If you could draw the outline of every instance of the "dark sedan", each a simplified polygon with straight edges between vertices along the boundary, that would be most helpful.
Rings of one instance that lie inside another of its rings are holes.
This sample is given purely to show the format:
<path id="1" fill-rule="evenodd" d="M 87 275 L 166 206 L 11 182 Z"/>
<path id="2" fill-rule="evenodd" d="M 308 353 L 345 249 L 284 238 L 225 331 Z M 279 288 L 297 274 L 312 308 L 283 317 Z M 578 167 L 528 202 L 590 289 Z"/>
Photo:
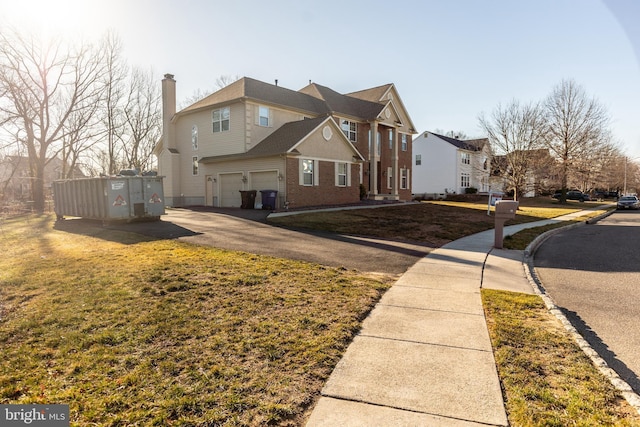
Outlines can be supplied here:
<path id="1" fill-rule="evenodd" d="M 590 201 L 590 196 L 577 190 L 570 190 L 572 191 L 567 191 L 566 196 L 566 200 L 577 200 L 581 202 L 588 201 Z M 560 199 L 561 197 L 562 192 L 556 192 L 553 196 L 554 199 Z"/>
<path id="2" fill-rule="evenodd" d="M 635 196 L 624 196 L 620 198 L 619 199 L 617 203 L 617 209 L 640 209 L 640 200 Z"/>

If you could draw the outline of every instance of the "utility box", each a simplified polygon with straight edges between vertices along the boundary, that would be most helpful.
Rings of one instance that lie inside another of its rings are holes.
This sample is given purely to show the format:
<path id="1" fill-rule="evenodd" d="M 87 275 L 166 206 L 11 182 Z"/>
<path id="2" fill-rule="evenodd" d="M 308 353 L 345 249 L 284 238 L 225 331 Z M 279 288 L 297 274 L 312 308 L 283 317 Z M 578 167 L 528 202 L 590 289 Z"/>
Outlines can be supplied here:
<path id="1" fill-rule="evenodd" d="M 515 218 L 516 212 L 518 208 L 519 202 L 515 201 L 505 200 L 498 200 L 495 204 L 495 219 L 511 219 Z"/>
<path id="2" fill-rule="evenodd" d="M 495 213 L 494 248 L 503 249 L 503 237 L 504 223 L 509 219 L 515 218 L 519 203 L 517 201 L 503 200 L 498 200 L 495 204 Z"/>
<path id="3" fill-rule="evenodd" d="M 52 185 L 54 201 L 54 210 L 58 219 L 63 219 L 65 215 L 105 221 L 143 219 L 159 220 L 161 215 L 165 214 L 163 188 L 163 177 L 153 176 L 119 176 L 113 177 L 86 178 L 54 181 Z"/>

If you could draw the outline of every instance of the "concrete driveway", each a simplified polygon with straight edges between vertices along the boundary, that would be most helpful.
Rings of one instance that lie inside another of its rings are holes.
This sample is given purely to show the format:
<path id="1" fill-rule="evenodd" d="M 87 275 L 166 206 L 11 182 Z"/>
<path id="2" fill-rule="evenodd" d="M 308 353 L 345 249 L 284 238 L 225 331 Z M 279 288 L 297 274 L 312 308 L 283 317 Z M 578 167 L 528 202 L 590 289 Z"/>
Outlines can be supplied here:
<path id="1" fill-rule="evenodd" d="M 112 225 L 112 227 L 159 238 L 170 238 L 197 244 L 283 258 L 313 262 L 325 265 L 398 276 L 434 249 L 425 245 L 320 232 L 293 230 L 266 224 L 267 211 L 226 208 L 199 208 L 197 209 L 168 209 L 161 221 L 153 222 Z"/>

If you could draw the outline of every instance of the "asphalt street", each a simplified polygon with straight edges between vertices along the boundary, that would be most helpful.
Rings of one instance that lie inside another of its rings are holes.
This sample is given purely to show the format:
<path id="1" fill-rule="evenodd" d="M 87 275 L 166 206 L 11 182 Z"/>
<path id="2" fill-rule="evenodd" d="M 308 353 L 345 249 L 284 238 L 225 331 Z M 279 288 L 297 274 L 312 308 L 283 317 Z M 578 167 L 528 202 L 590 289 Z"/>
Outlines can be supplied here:
<path id="1" fill-rule="evenodd" d="M 268 225 L 266 221 L 267 211 L 226 208 L 202 208 L 200 209 L 168 209 L 167 214 L 161 217 L 161 221 L 119 224 L 108 226 L 159 238 L 173 238 L 188 242 L 226 249 L 285 258 L 319 263 L 324 265 L 354 269 L 364 272 L 381 273 L 397 277 L 435 248 L 420 244 L 299 230 L 294 230 Z"/>
<path id="2" fill-rule="evenodd" d="M 580 333 L 618 375 L 628 383 L 636 392 L 640 392 L 640 309 L 640 211 L 619 211 L 594 224 L 567 229 L 550 237 L 537 250 L 534 257 L 536 272 L 548 294 Z"/>

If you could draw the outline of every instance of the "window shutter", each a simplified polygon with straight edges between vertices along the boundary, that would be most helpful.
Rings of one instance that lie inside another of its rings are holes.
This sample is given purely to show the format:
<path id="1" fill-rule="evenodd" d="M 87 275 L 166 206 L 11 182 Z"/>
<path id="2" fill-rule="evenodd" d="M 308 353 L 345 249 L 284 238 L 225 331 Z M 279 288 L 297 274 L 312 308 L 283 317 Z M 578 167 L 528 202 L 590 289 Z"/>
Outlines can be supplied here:
<path id="1" fill-rule="evenodd" d="M 268 125 L 269 127 L 273 127 L 273 115 L 272 108 L 269 108 L 268 111 L 269 111 L 269 115 L 268 119 L 269 121 Z"/>
<path id="2" fill-rule="evenodd" d="M 260 106 L 258 105 L 257 104 L 254 108 L 254 123 L 255 125 L 259 125 L 259 121 L 260 115 L 259 110 Z"/>
<path id="3" fill-rule="evenodd" d="M 339 162 L 334 162 L 334 184 L 335 186 L 339 186 Z"/>
<path id="4" fill-rule="evenodd" d="M 319 162 L 318 160 L 314 160 L 313 163 L 313 184 L 314 186 L 318 186 L 319 184 Z"/>
<path id="5" fill-rule="evenodd" d="M 299 185 L 304 185 L 304 180 L 303 163 L 303 159 L 299 159 Z"/>
<path id="6" fill-rule="evenodd" d="M 347 163 L 347 176 L 346 178 L 347 182 L 347 186 L 350 187 L 351 185 L 351 163 Z"/>

